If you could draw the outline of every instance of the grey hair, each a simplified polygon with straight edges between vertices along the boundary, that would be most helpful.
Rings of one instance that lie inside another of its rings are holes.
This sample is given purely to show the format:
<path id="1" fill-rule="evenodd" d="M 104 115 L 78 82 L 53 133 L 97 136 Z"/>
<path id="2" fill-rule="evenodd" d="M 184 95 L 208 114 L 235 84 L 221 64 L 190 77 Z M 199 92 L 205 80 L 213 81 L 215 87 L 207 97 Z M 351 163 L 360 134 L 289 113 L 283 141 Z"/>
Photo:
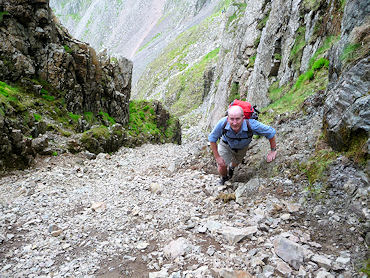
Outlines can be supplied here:
<path id="1" fill-rule="evenodd" d="M 243 107 L 241 107 L 237 105 L 234 105 L 230 107 L 227 109 L 227 115 L 229 115 L 230 110 L 233 109 L 237 109 L 239 110 L 242 117 L 244 117 L 244 112 L 242 108 Z"/>

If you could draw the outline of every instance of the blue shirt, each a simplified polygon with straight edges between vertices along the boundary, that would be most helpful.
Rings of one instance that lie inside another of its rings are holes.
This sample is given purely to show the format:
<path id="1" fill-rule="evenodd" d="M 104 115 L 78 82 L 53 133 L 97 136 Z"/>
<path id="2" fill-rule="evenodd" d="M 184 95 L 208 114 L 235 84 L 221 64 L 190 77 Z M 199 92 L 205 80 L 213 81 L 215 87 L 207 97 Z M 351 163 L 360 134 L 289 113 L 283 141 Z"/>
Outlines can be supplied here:
<path id="1" fill-rule="evenodd" d="M 243 120 L 242 126 L 239 132 L 237 133 L 234 132 L 227 121 L 227 116 L 225 117 L 218 122 L 211 133 L 209 134 L 208 139 L 211 142 L 217 142 L 220 138 L 224 141 L 233 149 L 242 149 L 249 145 L 252 139 L 248 131 L 248 127 L 246 121 L 247 120 Z M 273 138 L 277 131 L 273 128 L 253 119 L 248 119 L 253 135 L 260 135 L 264 136 L 268 139 Z M 223 136 L 223 128 L 226 122 L 227 122 L 225 127 L 226 132 Z"/>

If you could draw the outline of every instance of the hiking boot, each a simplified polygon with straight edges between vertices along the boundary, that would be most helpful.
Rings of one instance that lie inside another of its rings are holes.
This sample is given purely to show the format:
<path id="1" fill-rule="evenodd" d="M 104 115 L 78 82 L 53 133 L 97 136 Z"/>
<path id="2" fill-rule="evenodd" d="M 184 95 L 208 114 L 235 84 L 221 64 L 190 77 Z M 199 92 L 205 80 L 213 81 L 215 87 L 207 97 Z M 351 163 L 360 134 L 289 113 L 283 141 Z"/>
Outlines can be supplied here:
<path id="1" fill-rule="evenodd" d="M 235 167 L 232 167 L 231 164 L 228 168 L 228 178 L 231 179 L 233 175 Z"/>
<path id="2" fill-rule="evenodd" d="M 230 180 L 229 179 L 229 178 L 227 175 L 226 177 L 222 176 L 219 181 L 219 182 L 220 185 L 224 185 L 226 181 Z"/>

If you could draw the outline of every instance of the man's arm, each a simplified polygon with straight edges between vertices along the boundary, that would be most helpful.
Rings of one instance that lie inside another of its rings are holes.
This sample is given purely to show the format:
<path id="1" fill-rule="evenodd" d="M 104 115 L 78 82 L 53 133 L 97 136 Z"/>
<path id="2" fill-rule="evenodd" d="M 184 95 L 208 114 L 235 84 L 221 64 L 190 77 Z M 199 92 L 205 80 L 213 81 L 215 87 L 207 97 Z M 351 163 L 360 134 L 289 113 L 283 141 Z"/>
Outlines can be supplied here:
<path id="1" fill-rule="evenodd" d="M 276 142 L 275 137 L 276 131 L 275 129 L 256 120 L 249 120 L 253 130 L 255 134 L 261 135 L 266 137 L 270 142 L 271 151 L 268 154 L 266 159 L 268 163 L 269 162 L 273 161 L 275 158 L 277 153 L 276 150 Z"/>
<path id="2" fill-rule="evenodd" d="M 274 136 L 270 139 L 269 139 L 271 151 L 268 153 L 267 158 L 267 162 L 270 162 L 274 160 L 276 156 L 277 153 L 276 148 L 276 143 L 275 136 Z"/>

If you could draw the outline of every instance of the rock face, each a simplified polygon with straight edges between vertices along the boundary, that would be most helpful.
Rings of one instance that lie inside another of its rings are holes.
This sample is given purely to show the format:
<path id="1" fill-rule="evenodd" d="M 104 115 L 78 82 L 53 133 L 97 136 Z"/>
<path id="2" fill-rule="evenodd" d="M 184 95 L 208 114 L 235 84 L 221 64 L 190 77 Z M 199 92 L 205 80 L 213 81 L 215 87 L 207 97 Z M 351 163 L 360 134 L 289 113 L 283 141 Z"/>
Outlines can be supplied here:
<path id="1" fill-rule="evenodd" d="M 369 137 L 370 129 L 370 97 L 368 94 L 368 89 L 370 85 L 370 80 L 369 76 L 370 68 L 370 60 L 368 56 L 360 61 L 344 73 L 340 77 L 334 88 L 329 91 L 329 95 L 325 103 L 325 112 L 323 122 L 324 127 L 327 133 L 327 137 L 328 141 L 333 148 L 337 150 L 347 150 L 350 145 L 352 140 L 359 136 L 365 136 Z"/>
<path id="2" fill-rule="evenodd" d="M 370 63 L 368 52 L 370 46 L 369 25 L 370 19 L 369 15 L 370 11 L 369 5 L 364 1 L 351 1 L 346 7 L 343 18 L 342 24 L 341 39 L 332 49 L 330 55 L 331 62 L 328 91 L 328 97 L 325 102 L 323 124 L 329 144 L 336 150 L 347 150 L 354 140 L 368 140 L 370 131 L 370 97 L 368 93 L 370 85 Z M 352 48 L 361 43 L 363 52 Z M 369 154 L 369 142 L 367 142 L 367 149 L 363 151 Z"/>
<path id="3" fill-rule="evenodd" d="M 100 113 L 107 113 L 119 123 L 124 124 L 128 123 L 128 103 L 130 99 L 132 63 L 124 58 L 112 59 L 103 52 L 97 55 L 94 49 L 88 45 L 72 38 L 68 33 L 58 22 L 54 16 L 47 0 L 27 1 L 12 0 L 0 2 L 0 80 L 9 84 L 13 84 L 39 95 L 45 87 L 54 88 L 48 92 L 54 97 L 63 98 L 67 110 L 80 115 L 86 112 L 96 115 Z M 31 122 L 29 123 L 15 112 L 5 106 L 1 106 L 0 121 L 0 166 L 26 166 L 33 160 L 34 154 L 47 144 L 33 143 L 31 138 L 23 138 L 23 133 L 29 129 L 35 130 L 33 137 L 45 132 L 45 124 Z"/>
<path id="4" fill-rule="evenodd" d="M 51 10 L 47 1 L 33 1 L 29 3 L 22 1 L 13 0 L 0 3 L 0 10 L 2 10 L 2 19 L 0 23 L 0 57 L 1 61 L 0 68 L 0 79 L 5 81 L 16 82 L 28 79 L 36 79 L 46 81 L 60 92 L 65 94 L 65 99 L 68 110 L 74 113 L 81 113 L 88 111 L 95 113 L 102 111 L 107 113 L 124 125 L 128 119 L 128 102 L 130 95 L 132 63 L 124 58 L 115 59 L 112 63 L 109 56 L 103 53 L 99 55 L 89 45 L 73 39 L 63 27 L 58 23 Z"/>

